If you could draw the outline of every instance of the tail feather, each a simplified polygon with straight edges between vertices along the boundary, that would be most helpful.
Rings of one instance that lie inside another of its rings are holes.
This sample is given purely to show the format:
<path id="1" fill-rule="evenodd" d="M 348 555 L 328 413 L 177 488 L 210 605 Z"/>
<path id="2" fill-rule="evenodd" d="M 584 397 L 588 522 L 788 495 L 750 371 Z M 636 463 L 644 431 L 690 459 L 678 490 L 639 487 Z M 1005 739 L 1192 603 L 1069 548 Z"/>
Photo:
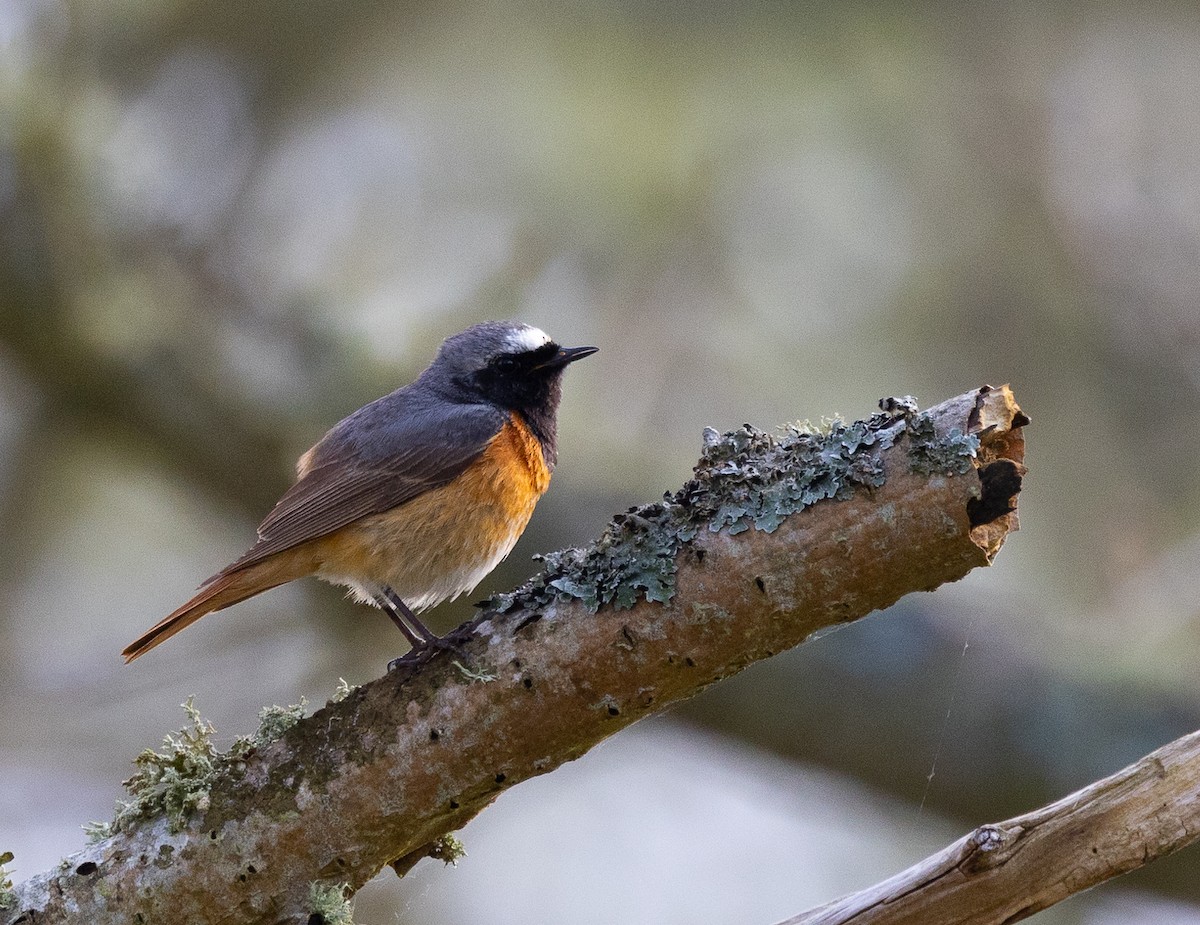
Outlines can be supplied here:
<path id="1" fill-rule="evenodd" d="M 220 573 L 211 580 L 191 599 L 146 632 L 124 649 L 122 654 L 126 663 L 131 662 L 167 639 L 191 625 L 208 613 L 230 606 L 257 594 L 307 574 L 309 570 L 297 571 L 290 556 L 276 556 L 248 568 Z"/>

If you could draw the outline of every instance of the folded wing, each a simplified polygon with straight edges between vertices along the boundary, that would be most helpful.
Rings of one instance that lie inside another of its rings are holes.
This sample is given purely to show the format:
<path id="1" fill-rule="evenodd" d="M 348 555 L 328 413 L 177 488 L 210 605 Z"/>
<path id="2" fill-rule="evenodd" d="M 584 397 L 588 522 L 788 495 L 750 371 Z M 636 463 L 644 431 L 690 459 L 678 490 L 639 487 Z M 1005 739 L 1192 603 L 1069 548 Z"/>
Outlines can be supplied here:
<path id="1" fill-rule="evenodd" d="M 450 483 L 477 459 L 504 425 L 507 416 L 493 406 L 434 403 L 427 407 L 405 407 L 403 390 L 371 403 L 338 424 L 305 457 L 301 476 L 258 527 L 258 541 L 246 554 L 208 581 L 254 565 L 275 554 L 337 530 L 364 517 L 389 511 L 429 490 Z"/>

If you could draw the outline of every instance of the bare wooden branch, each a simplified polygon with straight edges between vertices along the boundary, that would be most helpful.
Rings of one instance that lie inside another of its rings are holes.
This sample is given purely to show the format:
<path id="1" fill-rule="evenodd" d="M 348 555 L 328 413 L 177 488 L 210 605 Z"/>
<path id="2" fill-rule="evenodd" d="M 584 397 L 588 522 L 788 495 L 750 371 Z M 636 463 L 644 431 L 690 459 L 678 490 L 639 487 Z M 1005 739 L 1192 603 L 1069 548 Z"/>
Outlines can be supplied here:
<path id="1" fill-rule="evenodd" d="M 47 873 L 17 888 L 17 906 L 0 917 L 5 924 L 70 922 L 300 923 L 309 921 L 314 886 L 359 888 L 387 863 L 403 872 L 515 783 L 552 770 L 642 717 L 678 702 L 755 661 L 794 646 L 822 627 L 859 618 L 915 590 L 930 590 L 990 561 L 1016 522 L 1015 503 L 1022 473 L 1024 418 L 1007 388 L 983 387 L 917 416 L 906 402 L 822 445 L 820 458 L 796 471 L 791 447 L 745 432 L 728 439 L 736 454 L 720 456 L 726 444 L 713 440 L 696 475 L 668 504 L 650 506 L 616 521 L 590 551 L 559 555 L 543 576 L 457 632 L 457 648 L 373 681 L 295 725 L 276 741 L 223 767 L 178 832 L 164 816 L 152 816 L 71 858 L 65 870 Z"/>
<path id="2" fill-rule="evenodd" d="M 780 925 L 990 925 L 1017 922 L 1072 895 L 1192 844 L 1200 835 L 1200 732 L 1189 734 L 1161 748 L 1123 770 L 1038 810 L 1000 823 L 981 826 L 953 844 L 889 880 L 788 920 Z"/>

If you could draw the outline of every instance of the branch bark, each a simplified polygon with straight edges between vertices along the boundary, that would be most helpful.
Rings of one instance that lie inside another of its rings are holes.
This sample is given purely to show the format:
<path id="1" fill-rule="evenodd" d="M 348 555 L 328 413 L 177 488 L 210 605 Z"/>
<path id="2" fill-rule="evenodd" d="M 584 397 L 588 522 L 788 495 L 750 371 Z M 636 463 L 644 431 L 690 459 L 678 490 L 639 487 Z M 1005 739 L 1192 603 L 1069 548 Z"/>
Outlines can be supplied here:
<path id="1" fill-rule="evenodd" d="M 402 667 L 304 719 L 276 740 L 219 767 L 177 832 L 166 814 L 152 813 L 71 859 L 65 870 L 43 874 L 18 887 L 15 908 L 0 917 L 5 924 L 69 922 L 301 923 L 310 921 L 312 884 L 344 884 L 353 892 L 389 862 L 402 873 L 512 785 L 574 759 L 611 734 L 829 626 L 864 616 L 914 590 L 930 590 L 990 561 L 1016 523 L 1026 421 L 1007 387 L 982 387 L 918 415 L 904 402 L 892 402 L 888 412 L 817 439 L 796 436 L 774 441 L 746 429 L 709 442 L 694 479 L 672 498 L 618 518 L 591 549 L 549 556 L 547 570 L 455 633 L 458 650 Z"/>
<path id="2" fill-rule="evenodd" d="M 790 919 L 780 925 L 996 925 L 1020 921 L 1072 895 L 1194 843 L 1200 835 L 1200 732 L 1187 735 L 1149 754 L 1123 770 L 1038 810 L 1000 823 L 981 826 L 958 841 L 889 880 Z"/>

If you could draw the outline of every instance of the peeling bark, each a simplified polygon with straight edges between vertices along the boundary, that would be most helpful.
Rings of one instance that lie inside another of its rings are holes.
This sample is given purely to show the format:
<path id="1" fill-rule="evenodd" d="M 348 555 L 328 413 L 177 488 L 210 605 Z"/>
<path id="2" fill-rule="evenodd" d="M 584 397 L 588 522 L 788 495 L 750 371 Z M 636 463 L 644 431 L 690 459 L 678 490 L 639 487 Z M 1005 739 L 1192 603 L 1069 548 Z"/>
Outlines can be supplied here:
<path id="1" fill-rule="evenodd" d="M 1015 507 L 1022 469 L 1024 417 L 1007 388 L 983 387 L 931 409 L 920 421 L 935 437 L 952 439 L 956 431 L 978 438 L 978 451 L 958 470 L 939 469 L 934 445 L 898 437 L 918 420 L 902 406 L 869 462 L 882 467 L 879 487 L 854 489 L 846 500 L 823 500 L 784 518 L 775 530 L 699 531 L 680 545 L 673 562 L 673 595 L 665 604 L 640 599 L 629 609 L 589 608 L 564 594 L 535 606 L 518 591 L 502 611 L 486 612 L 454 633 L 458 652 L 442 652 L 371 682 L 295 725 L 278 740 L 228 767 L 182 830 L 172 834 L 165 819 L 147 819 L 71 858 L 66 869 L 38 876 L 17 888 L 18 906 L 0 915 L 4 925 L 63 922 L 305 923 L 312 883 L 347 884 L 354 891 L 390 862 L 400 873 L 434 849 L 439 838 L 461 827 L 509 786 L 570 761 L 630 723 L 690 696 L 760 659 L 790 648 L 823 627 L 860 618 L 914 590 L 930 590 L 990 562 L 1017 521 Z"/>

